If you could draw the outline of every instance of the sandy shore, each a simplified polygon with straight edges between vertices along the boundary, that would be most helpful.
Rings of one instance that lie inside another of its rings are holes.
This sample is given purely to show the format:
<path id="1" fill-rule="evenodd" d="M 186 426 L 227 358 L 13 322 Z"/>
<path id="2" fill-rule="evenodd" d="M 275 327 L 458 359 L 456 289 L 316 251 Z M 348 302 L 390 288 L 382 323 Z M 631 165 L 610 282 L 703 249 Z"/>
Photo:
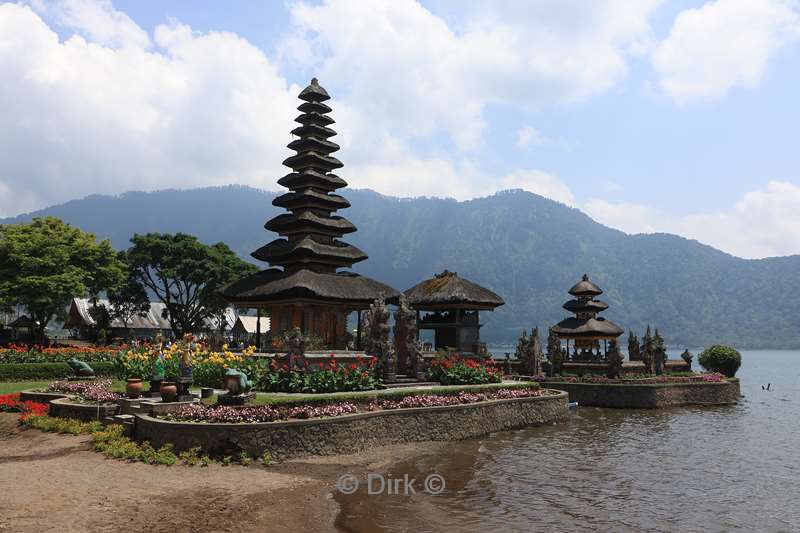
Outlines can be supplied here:
<path id="1" fill-rule="evenodd" d="M 332 495 L 336 479 L 346 471 L 361 477 L 365 472 L 386 469 L 393 464 L 440 448 L 442 443 L 431 443 L 382 447 L 355 455 L 323 457 L 292 461 L 267 467 L 257 462 L 249 467 L 212 465 L 208 467 L 156 466 L 107 459 L 90 450 L 89 437 L 51 434 L 17 428 L 17 415 L 0 413 L 0 476 L 3 492 L 0 502 L 0 531 L 18 532 L 73 531 L 113 532 L 134 530 L 275 532 L 288 531 L 336 531 L 334 524 L 338 509 Z"/>

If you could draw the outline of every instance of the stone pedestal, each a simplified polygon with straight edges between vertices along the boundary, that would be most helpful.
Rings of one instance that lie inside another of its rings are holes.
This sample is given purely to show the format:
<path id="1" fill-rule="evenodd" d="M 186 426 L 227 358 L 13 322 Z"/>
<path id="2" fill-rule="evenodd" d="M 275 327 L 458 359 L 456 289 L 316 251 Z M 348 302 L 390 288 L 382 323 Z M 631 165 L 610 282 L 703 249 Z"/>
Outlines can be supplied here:
<path id="1" fill-rule="evenodd" d="M 192 377 L 181 377 L 176 380 L 177 386 L 177 395 L 176 402 L 183 402 L 192 401 L 195 397 L 189 392 L 189 387 L 192 383 Z"/>
<path id="2" fill-rule="evenodd" d="M 160 389 L 163 379 L 156 379 L 154 378 L 149 381 L 149 389 L 147 392 L 143 392 L 141 396 L 152 398 L 161 397 L 160 393 Z"/>
<path id="3" fill-rule="evenodd" d="M 216 402 L 220 405 L 233 406 L 240 405 L 244 405 L 247 401 L 255 398 L 256 394 L 255 392 L 248 392 L 250 393 L 232 395 L 232 394 L 227 393 L 219 395 Z"/>

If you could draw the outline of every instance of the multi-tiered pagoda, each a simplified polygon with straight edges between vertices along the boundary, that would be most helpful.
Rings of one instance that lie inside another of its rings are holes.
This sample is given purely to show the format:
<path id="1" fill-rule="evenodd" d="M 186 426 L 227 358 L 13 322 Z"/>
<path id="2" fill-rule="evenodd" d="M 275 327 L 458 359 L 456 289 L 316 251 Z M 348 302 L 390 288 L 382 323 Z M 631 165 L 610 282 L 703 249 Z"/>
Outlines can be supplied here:
<path id="1" fill-rule="evenodd" d="M 567 353 L 572 360 L 582 361 L 595 360 L 604 360 L 607 356 L 607 341 L 618 338 L 623 332 L 621 328 L 609 320 L 596 316 L 609 307 L 607 303 L 595 299 L 604 292 L 584 274 L 581 280 L 568 291 L 574 298 L 564 303 L 563 308 L 575 314 L 575 316 L 562 320 L 552 329 L 561 340 L 565 340 Z M 600 347 L 601 340 L 603 344 L 602 353 Z"/>
<path id="2" fill-rule="evenodd" d="M 331 172 L 344 165 L 332 155 L 340 146 L 328 140 L 337 133 L 329 127 L 335 122 L 328 114 L 332 109 L 324 103 L 331 98 L 315 79 L 298 95 L 303 102 L 297 109 L 302 113 L 294 120 L 301 125 L 290 132 L 296 137 L 287 147 L 297 152 L 282 163 L 293 170 L 277 182 L 291 191 L 274 199 L 273 205 L 288 210 L 265 223 L 265 229 L 278 233 L 280 237 L 253 252 L 252 256 L 274 267 L 235 282 L 224 289 L 223 295 L 236 306 L 263 309 L 269 314 L 273 338 L 292 327 L 300 327 L 305 334 L 320 337 L 328 347 L 344 348 L 347 342 L 347 314 L 365 309 L 377 298 L 381 299 L 398 295 L 396 290 L 384 284 L 351 272 L 340 271 L 368 258 L 358 247 L 339 240 L 345 235 L 356 231 L 356 227 L 345 218 L 334 214 L 337 210 L 349 207 L 349 202 L 334 191 L 347 185 L 343 179 Z"/>

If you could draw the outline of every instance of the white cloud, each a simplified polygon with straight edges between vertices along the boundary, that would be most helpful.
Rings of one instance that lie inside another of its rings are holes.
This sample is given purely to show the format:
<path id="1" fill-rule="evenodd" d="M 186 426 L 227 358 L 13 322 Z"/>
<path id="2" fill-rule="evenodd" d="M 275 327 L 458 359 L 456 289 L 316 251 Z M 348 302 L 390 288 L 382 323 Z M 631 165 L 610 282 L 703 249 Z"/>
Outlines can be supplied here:
<path id="1" fill-rule="evenodd" d="M 531 145 L 540 146 L 548 143 L 550 140 L 540 132 L 531 126 L 524 126 L 517 131 L 516 147 L 522 149 L 528 149 Z"/>
<path id="2" fill-rule="evenodd" d="M 660 78 L 659 82 L 661 89 L 676 101 L 683 102 L 695 99 L 714 99 L 725 95 L 732 86 L 754 87 L 759 84 L 770 57 L 783 46 L 800 39 L 800 16 L 796 0 L 716 0 L 696 9 L 687 9 L 678 15 L 666 40 L 660 43 L 653 53 L 653 64 Z"/>
<path id="3" fill-rule="evenodd" d="M 613 0 L 591 2 L 556 0 L 492 3 L 458 3 L 458 19 L 449 26 L 445 21 L 413 0 L 373 1 L 346 0 L 315 5 L 296 3 L 291 10 L 295 33 L 282 44 L 284 59 L 319 73 L 320 77 L 342 92 L 349 102 L 359 102 L 359 109 L 401 138 L 426 137 L 443 130 L 462 150 L 478 147 L 484 127 L 483 110 L 492 103 L 512 103 L 522 108 L 535 109 L 548 104 L 579 101 L 606 91 L 625 75 L 627 49 L 650 37 L 648 18 L 660 1 L 654 0 L 633 3 Z"/>
<path id="4" fill-rule="evenodd" d="M 124 37 L 125 46 L 115 48 L 74 35 L 63 42 L 32 9 L 16 4 L 1 4 L 0 9 L 0 101 L 14 104 L 4 108 L 0 141 L 0 190 L 14 190 L 14 195 L 0 194 L 0 210 L 16 213 L 87 194 L 235 183 L 277 187 L 274 181 L 284 173 L 279 163 L 284 159 L 299 88 L 290 87 L 260 50 L 234 34 L 213 32 L 200 34 L 183 25 L 159 26 L 153 41 Z M 107 21 L 127 21 L 116 25 L 112 33 L 129 35 L 131 20 L 112 10 L 107 16 L 87 17 L 76 15 L 87 36 L 103 35 L 102 41 L 114 41 L 103 27 Z M 104 1 L 98 7 L 112 9 Z"/>
<path id="5" fill-rule="evenodd" d="M 555 176 L 542 171 L 534 170 L 517 170 L 503 177 L 499 182 L 501 189 L 522 189 L 571 206 L 574 204 L 574 196 L 569 187 Z M 486 194 L 493 192 L 487 190 Z M 494 190 L 498 190 L 495 186 Z"/>
<path id="6" fill-rule="evenodd" d="M 657 218 L 657 212 L 651 207 L 635 203 L 613 202 L 604 199 L 594 198 L 587 201 L 584 205 L 583 210 L 596 220 L 608 226 L 631 234 L 640 233 L 652 233 L 656 231 L 654 224 Z"/>
<path id="7" fill-rule="evenodd" d="M 682 217 L 671 217 L 650 206 L 626 203 L 614 203 L 597 199 L 589 200 L 583 208 L 588 214 L 600 222 L 628 233 L 650 233 L 656 231 L 675 233 L 707 244 L 737 256 L 749 258 L 758 258 L 796 254 L 800 252 L 800 186 L 787 181 L 769 181 L 765 189 L 748 192 L 730 209 L 718 212 L 694 214 Z"/>
<path id="8" fill-rule="evenodd" d="M 110 0 L 60 0 L 48 3 L 38 1 L 30 3 L 34 8 L 41 13 L 52 17 L 61 25 L 79 30 L 85 34 L 90 40 L 99 44 L 116 48 L 128 46 L 145 48 L 150 45 L 150 39 L 147 33 L 143 30 L 126 14 L 113 8 Z"/>

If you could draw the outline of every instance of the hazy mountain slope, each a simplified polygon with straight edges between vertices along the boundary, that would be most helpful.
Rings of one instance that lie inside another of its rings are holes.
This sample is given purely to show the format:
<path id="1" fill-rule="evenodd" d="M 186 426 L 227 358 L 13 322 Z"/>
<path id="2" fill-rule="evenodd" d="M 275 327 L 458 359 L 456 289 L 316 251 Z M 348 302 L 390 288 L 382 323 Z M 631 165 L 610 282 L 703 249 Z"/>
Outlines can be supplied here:
<path id="1" fill-rule="evenodd" d="M 341 213 L 358 226 L 358 232 L 346 238 L 371 256 L 355 269 L 403 290 L 447 267 L 503 295 L 508 305 L 486 315 L 485 338 L 512 341 L 523 327 L 546 326 L 567 315 L 560 306 L 568 297 L 566 291 L 585 271 L 606 290 L 605 298 L 612 307 L 605 315 L 627 329 L 641 330 L 648 323 L 660 326 L 669 342 L 693 345 L 722 341 L 750 347 L 800 347 L 800 303 L 791 293 L 788 285 L 800 275 L 800 256 L 747 261 L 684 238 L 663 234 L 630 236 L 597 223 L 580 211 L 527 192 L 515 191 L 465 202 L 443 199 L 396 199 L 365 190 L 344 190 L 353 207 Z M 275 236 L 263 229 L 263 223 L 279 211 L 270 204 L 274 194 L 239 186 L 147 193 L 128 193 L 117 197 L 93 196 L 4 221 L 13 222 L 51 214 L 112 241 L 117 248 L 126 247 L 132 233 L 185 231 L 207 242 L 224 241 L 244 257 Z"/>

